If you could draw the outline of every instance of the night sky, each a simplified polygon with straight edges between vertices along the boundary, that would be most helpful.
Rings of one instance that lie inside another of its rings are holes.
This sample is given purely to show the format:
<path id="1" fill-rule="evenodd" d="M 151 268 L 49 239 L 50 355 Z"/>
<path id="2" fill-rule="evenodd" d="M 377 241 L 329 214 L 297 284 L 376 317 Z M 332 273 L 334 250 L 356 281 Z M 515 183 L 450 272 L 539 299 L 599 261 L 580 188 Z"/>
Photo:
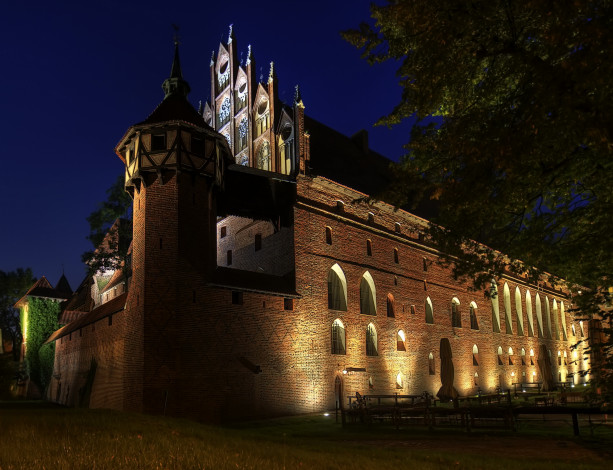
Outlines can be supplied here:
<path id="1" fill-rule="evenodd" d="M 163 98 L 161 84 L 170 72 L 173 50 L 173 23 L 180 26 L 180 52 L 183 75 L 191 87 L 190 101 L 197 107 L 200 100 L 210 99 L 209 64 L 212 50 L 217 51 L 220 41 L 227 41 L 229 24 L 233 24 L 239 55 L 251 43 L 258 73 L 267 78 L 270 60 L 275 62 L 281 100 L 291 102 L 294 86 L 299 83 L 307 114 L 348 136 L 367 128 L 373 149 L 395 160 L 403 153 L 402 145 L 408 141 L 409 124 L 394 128 L 372 127 L 377 119 L 390 112 L 401 96 L 394 62 L 370 67 L 360 56 L 360 52 L 340 38 L 339 31 L 358 26 L 360 22 L 369 20 L 369 1 L 356 0 L 268 1 L 100 1 L 25 1 L 4 3 L 0 23 L 0 88 L 2 92 L 0 139 L 2 145 L 0 199 L 0 271 L 31 267 L 36 277 L 44 275 L 55 285 L 63 270 L 74 290 L 86 274 L 80 255 L 91 247 L 85 237 L 90 230 L 85 218 L 106 198 L 106 190 L 124 169 L 113 149 L 129 126 L 145 119 Z"/>

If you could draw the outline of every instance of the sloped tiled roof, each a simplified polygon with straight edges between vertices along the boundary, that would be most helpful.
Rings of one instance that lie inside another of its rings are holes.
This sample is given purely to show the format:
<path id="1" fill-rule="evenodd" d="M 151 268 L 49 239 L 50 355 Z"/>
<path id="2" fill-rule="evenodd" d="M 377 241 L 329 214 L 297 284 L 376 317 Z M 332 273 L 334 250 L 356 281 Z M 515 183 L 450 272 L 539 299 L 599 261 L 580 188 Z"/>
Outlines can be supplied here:
<path id="1" fill-rule="evenodd" d="M 69 295 L 65 293 L 58 293 L 51 285 L 44 275 L 26 292 L 26 293 L 23 297 L 16 302 L 15 308 L 21 307 L 25 302 L 28 297 L 36 297 L 49 298 L 61 300 L 65 300 L 69 298 Z"/>
<path id="2" fill-rule="evenodd" d="M 171 121 L 182 121 L 204 128 L 212 129 L 204 120 L 204 119 L 189 102 L 185 97 L 178 95 L 170 95 L 160 103 L 150 115 L 143 121 L 136 125 L 147 124 L 153 124 Z"/>
<path id="3" fill-rule="evenodd" d="M 104 318 L 124 310 L 127 297 L 127 292 L 103 304 L 91 311 L 81 316 L 74 321 L 57 330 L 49 337 L 45 343 L 50 343 L 77 330 Z"/>
<path id="4" fill-rule="evenodd" d="M 67 297 L 69 299 L 73 292 L 71 288 L 67 279 L 63 273 L 62 275 L 55 287 L 56 292 L 61 295 L 67 295 L 66 299 Z"/>

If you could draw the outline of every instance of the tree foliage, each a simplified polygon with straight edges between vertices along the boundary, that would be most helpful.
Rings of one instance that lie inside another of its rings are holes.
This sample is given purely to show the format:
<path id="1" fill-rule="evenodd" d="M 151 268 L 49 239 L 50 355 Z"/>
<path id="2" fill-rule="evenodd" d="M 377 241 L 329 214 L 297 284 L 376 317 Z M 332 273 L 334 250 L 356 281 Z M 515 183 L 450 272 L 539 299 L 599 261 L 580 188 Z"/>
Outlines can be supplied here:
<path id="1" fill-rule="evenodd" d="M 19 311 L 13 307 L 16 303 L 36 281 L 30 268 L 25 269 L 19 268 L 17 270 L 8 272 L 0 271 L 0 328 L 5 339 L 11 338 L 13 342 L 13 354 L 16 361 L 19 355 L 19 348 L 22 338 L 19 320 Z"/>
<path id="2" fill-rule="evenodd" d="M 91 273 L 108 270 L 117 270 L 125 259 L 132 237 L 132 225 L 131 220 L 132 200 L 124 188 L 124 178 L 121 174 L 107 191 L 107 199 L 98 205 L 98 209 L 91 213 L 87 219 L 90 226 L 90 234 L 86 237 L 93 244 L 93 250 L 85 252 L 82 256 L 82 260 L 87 264 Z M 118 219 L 122 219 L 119 224 L 114 224 Z"/>
<path id="3" fill-rule="evenodd" d="M 397 167 L 397 180 L 384 197 L 399 205 L 413 205 L 425 196 L 436 200 L 438 209 L 431 228 L 432 238 L 453 258 L 456 274 L 473 277 L 477 287 L 484 287 L 493 276 L 500 275 L 512 260 L 511 269 L 520 272 L 528 271 L 534 281 L 542 277 L 544 270 L 566 279 L 575 290 L 574 300 L 586 315 L 609 315 L 601 310 L 613 278 L 613 193 L 611 189 L 613 112 L 611 107 L 613 64 L 608 55 L 613 48 L 613 10 L 610 0 L 554 2 L 540 0 L 451 2 L 440 0 L 391 0 L 371 7 L 374 24 L 363 23 L 358 29 L 342 33 L 371 62 L 397 60 L 402 99 L 379 124 L 393 125 L 408 117 L 435 118 L 413 128 L 406 155 Z"/>
<path id="4" fill-rule="evenodd" d="M 49 383 L 53 369 L 54 351 L 54 344 L 43 345 L 50 335 L 59 328 L 59 324 L 58 320 L 61 309 L 61 304 L 56 301 L 31 296 L 28 300 L 27 329 L 26 360 L 28 365 L 30 380 L 34 381 L 40 388 L 44 392 Z"/>

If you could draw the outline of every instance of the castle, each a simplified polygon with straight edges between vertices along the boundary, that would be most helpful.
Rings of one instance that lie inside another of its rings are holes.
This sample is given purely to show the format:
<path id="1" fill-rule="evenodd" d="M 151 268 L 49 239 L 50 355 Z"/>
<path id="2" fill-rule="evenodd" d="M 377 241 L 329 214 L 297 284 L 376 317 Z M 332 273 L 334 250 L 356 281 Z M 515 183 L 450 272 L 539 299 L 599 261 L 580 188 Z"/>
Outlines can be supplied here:
<path id="1" fill-rule="evenodd" d="M 133 239 L 126 268 L 87 278 L 64 307 L 61 323 L 66 324 L 47 340 L 56 344 L 54 371 L 47 395 L 59 403 L 182 416 L 213 422 L 332 409 L 355 392 L 378 394 L 435 394 L 441 385 L 440 339 L 448 338 L 455 368 L 454 388 L 462 395 L 512 388 L 512 384 L 544 381 L 537 361 L 543 345 L 553 368 L 553 380 L 578 386 L 588 379 L 580 374 L 590 368 L 581 348 L 570 349 L 585 334 L 583 324 L 569 316 L 570 301 L 567 293 L 550 284 L 530 285 L 526 279 L 509 274 L 493 283 L 491 299 L 453 278 L 450 269 L 437 263 L 440 253 L 424 234 L 428 221 L 384 203 L 366 199 L 388 181 L 388 160 L 369 150 L 365 131 L 348 138 L 309 118 L 297 87 L 292 104 L 278 99 L 278 83 L 273 64 L 266 82 L 256 81 L 251 47 L 240 64 L 233 31 L 211 59 L 211 101 L 196 111 L 187 100 L 189 86 L 182 76 L 177 45 L 170 76 L 163 84 L 165 98 L 145 120 L 129 128 L 115 149 L 125 166 L 125 186 L 133 198 Z"/>

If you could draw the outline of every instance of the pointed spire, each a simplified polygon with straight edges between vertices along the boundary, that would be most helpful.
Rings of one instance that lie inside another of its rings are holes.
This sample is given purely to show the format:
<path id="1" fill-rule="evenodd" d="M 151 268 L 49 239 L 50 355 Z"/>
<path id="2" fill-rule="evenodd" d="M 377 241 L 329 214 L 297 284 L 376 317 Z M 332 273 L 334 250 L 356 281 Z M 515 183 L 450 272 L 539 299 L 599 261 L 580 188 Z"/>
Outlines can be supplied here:
<path id="1" fill-rule="evenodd" d="M 270 70 L 268 79 L 268 83 L 272 82 L 273 81 L 275 77 L 274 68 L 274 62 L 271 61 L 270 64 Z"/>
<path id="2" fill-rule="evenodd" d="M 179 42 L 177 37 L 175 34 L 174 42 L 175 48 L 173 62 L 171 70 L 170 77 L 163 82 L 162 87 L 165 93 L 165 99 L 172 95 L 179 95 L 186 98 L 190 90 L 189 85 L 182 77 L 179 55 Z"/>
<path id="3" fill-rule="evenodd" d="M 295 106 L 304 108 L 304 105 L 301 96 L 301 95 L 298 83 L 295 87 L 294 100 L 294 104 Z"/>
<path id="4" fill-rule="evenodd" d="M 233 29 L 233 24 L 230 24 L 229 27 L 228 44 L 228 45 L 231 44 L 234 38 Z"/>
<path id="5" fill-rule="evenodd" d="M 246 61 L 245 65 L 249 65 L 251 63 L 252 57 L 251 44 L 248 45 Z"/>
<path id="6" fill-rule="evenodd" d="M 203 113 L 203 111 L 202 102 L 203 101 L 199 100 L 198 108 L 198 112 L 201 116 Z"/>
<path id="7" fill-rule="evenodd" d="M 213 66 L 214 64 L 215 55 L 215 51 L 213 49 L 211 56 L 210 62 L 210 66 Z"/>

